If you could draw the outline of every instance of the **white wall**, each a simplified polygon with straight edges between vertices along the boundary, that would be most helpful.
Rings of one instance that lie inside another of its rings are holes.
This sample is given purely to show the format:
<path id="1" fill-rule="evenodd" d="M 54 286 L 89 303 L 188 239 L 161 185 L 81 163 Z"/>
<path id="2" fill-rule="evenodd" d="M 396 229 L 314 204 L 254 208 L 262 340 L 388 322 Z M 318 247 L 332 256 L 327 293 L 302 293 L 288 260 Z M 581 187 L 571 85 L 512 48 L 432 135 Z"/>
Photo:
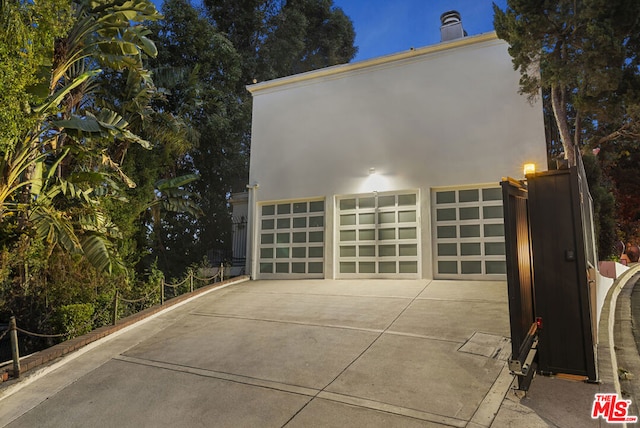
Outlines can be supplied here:
<path id="1" fill-rule="evenodd" d="M 248 218 L 248 192 L 244 192 L 231 194 L 230 202 L 232 206 L 232 215 L 234 219 Z"/>
<path id="2" fill-rule="evenodd" d="M 604 277 L 598 271 L 597 276 L 597 293 L 596 297 L 597 321 L 598 326 L 600 322 L 601 313 L 608 293 L 617 278 L 624 272 L 630 268 L 628 267 L 616 262 L 599 262 L 602 263 L 610 263 L 614 264 L 615 276 L 616 279 Z"/>
<path id="3" fill-rule="evenodd" d="M 513 70 L 506 44 L 492 33 L 397 55 L 318 71 L 250 86 L 254 98 L 250 177 L 250 184 L 260 184 L 255 203 L 262 201 L 325 196 L 329 202 L 335 194 L 349 194 L 375 190 L 421 189 L 423 206 L 423 276 L 430 276 L 424 266 L 431 263 L 430 243 L 429 196 L 431 187 L 483 183 L 498 183 L 502 176 L 522 177 L 522 164 L 535 161 L 539 170 L 546 169 L 545 137 L 541 106 L 529 104 L 525 97 L 518 94 L 519 74 Z M 375 167 L 383 183 L 376 184 L 377 188 L 367 188 L 370 167 Z"/>
<path id="4" fill-rule="evenodd" d="M 357 193 L 371 166 L 390 178 L 396 188 L 410 188 L 421 182 L 424 187 L 498 181 L 505 175 L 520 177 L 524 161 L 535 161 L 541 169 L 547 169 L 541 106 L 531 106 L 524 96 L 517 94 L 519 74 L 513 70 L 505 42 L 496 39 L 359 70 L 262 90 L 255 84 L 250 181 L 260 183 L 261 199 L 274 199 L 342 193 Z"/>

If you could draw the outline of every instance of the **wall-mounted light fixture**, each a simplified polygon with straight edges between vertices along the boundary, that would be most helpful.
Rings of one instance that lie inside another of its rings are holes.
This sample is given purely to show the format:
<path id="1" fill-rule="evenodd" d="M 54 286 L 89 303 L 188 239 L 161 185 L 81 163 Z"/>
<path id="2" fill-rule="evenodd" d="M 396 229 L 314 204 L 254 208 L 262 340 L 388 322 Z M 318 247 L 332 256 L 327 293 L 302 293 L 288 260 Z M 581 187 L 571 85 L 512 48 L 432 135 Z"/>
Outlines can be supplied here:
<path id="1" fill-rule="evenodd" d="M 534 174 L 536 170 L 535 164 L 533 163 L 525 163 L 523 168 L 523 172 L 525 177 L 529 174 Z"/>
<path id="2" fill-rule="evenodd" d="M 368 172 L 358 189 L 358 192 L 362 193 L 383 192 L 391 190 L 391 180 L 389 174 L 385 170 L 384 165 L 381 171 L 375 167 L 369 167 Z"/>

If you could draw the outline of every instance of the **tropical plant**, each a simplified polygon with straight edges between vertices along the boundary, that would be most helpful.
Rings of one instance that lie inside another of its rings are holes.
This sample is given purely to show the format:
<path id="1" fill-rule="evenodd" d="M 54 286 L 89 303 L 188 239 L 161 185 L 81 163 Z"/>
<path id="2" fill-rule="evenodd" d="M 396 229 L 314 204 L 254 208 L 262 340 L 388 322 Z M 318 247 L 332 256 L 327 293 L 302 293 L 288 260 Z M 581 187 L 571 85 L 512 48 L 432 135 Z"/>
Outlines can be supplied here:
<path id="1" fill-rule="evenodd" d="M 149 33 L 140 23 L 161 18 L 152 3 L 146 0 L 122 1 L 97 1 L 79 0 L 73 3 L 73 24 L 65 36 L 57 38 L 53 46 L 53 62 L 48 76 L 31 89 L 31 100 L 41 100 L 30 109 L 38 117 L 32 127 L 13 139 L 0 161 L 0 217 L 19 214 L 23 228 L 33 227 L 39 237 L 50 245 L 49 253 L 58 245 L 71 253 L 80 252 L 99 268 L 109 272 L 119 264 L 108 239 L 116 236 L 107 215 L 100 207 L 99 198 L 119 193 L 112 176 L 112 172 L 129 188 L 136 186 L 111 156 L 117 153 L 121 162 L 128 145 L 137 144 L 148 149 L 152 144 L 130 131 L 131 124 L 115 111 L 100 104 L 98 95 L 109 89 L 108 82 L 99 80 L 102 75 L 124 73 L 130 76 L 131 86 L 137 85 L 142 88 L 136 94 L 132 91 L 120 94 L 119 99 L 127 99 L 130 116 L 146 111 L 149 103 L 139 100 L 139 93 L 151 93 L 155 89 L 143 62 L 144 56 L 154 56 L 156 52 L 154 44 L 146 37 Z M 47 96 L 39 98 L 45 86 Z"/>

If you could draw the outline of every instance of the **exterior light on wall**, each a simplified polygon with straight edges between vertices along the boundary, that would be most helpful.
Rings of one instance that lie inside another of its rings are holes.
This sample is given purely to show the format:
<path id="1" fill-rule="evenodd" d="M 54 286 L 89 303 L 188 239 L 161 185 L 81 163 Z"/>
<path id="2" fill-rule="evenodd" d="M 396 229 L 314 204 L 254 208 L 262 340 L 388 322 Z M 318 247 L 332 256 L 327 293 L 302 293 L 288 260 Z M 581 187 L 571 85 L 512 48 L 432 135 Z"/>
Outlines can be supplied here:
<path id="1" fill-rule="evenodd" d="M 533 163 L 525 163 L 524 166 L 523 170 L 525 178 L 528 174 L 534 174 L 536 170 L 535 164 Z"/>
<path id="2" fill-rule="evenodd" d="M 370 167 L 368 170 L 368 174 L 359 187 L 359 192 L 362 193 L 383 192 L 391 189 L 391 183 L 389 175 L 383 171 L 379 171 L 374 167 Z"/>

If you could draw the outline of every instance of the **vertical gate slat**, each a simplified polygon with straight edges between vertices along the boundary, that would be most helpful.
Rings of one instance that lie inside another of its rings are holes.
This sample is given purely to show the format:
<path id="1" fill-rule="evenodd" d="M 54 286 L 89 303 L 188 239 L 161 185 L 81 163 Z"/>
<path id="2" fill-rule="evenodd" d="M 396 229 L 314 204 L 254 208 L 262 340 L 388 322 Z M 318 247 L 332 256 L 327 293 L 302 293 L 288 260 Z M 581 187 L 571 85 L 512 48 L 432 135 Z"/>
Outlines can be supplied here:
<path id="1" fill-rule="evenodd" d="M 528 207 L 528 191 L 521 183 L 511 179 L 502 179 L 504 215 L 506 254 L 509 306 L 512 350 L 512 356 L 520 355 L 525 338 L 534 320 L 534 295 L 533 272 Z M 518 376 L 518 388 L 526 390 L 531 379 L 530 376 Z"/>

